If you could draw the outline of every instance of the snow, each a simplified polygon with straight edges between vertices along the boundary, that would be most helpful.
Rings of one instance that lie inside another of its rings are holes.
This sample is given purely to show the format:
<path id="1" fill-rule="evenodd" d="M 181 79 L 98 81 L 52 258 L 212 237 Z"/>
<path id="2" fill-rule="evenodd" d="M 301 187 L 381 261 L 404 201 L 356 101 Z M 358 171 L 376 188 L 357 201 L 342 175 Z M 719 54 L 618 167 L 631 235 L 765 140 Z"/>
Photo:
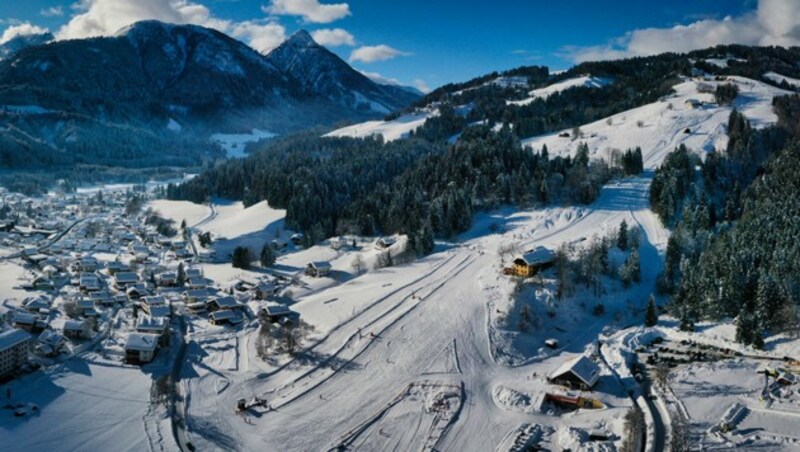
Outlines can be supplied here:
<path id="1" fill-rule="evenodd" d="M 747 62 L 747 60 L 740 58 L 735 58 L 730 56 L 725 58 L 713 58 L 705 59 L 704 61 L 709 64 L 722 68 L 727 68 L 730 61 L 735 61 L 741 63 Z"/>
<path id="2" fill-rule="evenodd" d="M 531 103 L 537 99 L 545 99 L 554 94 L 559 93 L 568 89 L 578 87 L 597 88 L 601 88 L 614 82 L 612 79 L 592 76 L 590 74 L 565 80 L 550 85 L 543 88 L 535 89 L 529 93 L 529 98 L 523 100 L 509 101 L 506 103 L 517 105 L 526 105 Z"/>
<path id="3" fill-rule="evenodd" d="M 30 295 L 29 293 L 18 287 L 25 282 L 31 281 L 34 276 L 28 272 L 20 265 L 12 261 L 0 261 L 0 298 L 5 299 L 22 299 Z M 7 307 L 4 303 L 0 305 L 0 314 L 6 312 Z M 16 251 L 4 250 L 3 255 L 11 254 Z"/>
<path id="4" fill-rule="evenodd" d="M 438 115 L 438 111 L 431 112 L 425 111 L 419 111 L 414 113 L 403 115 L 396 119 L 389 121 L 382 121 L 378 120 L 361 123 L 339 129 L 323 135 L 327 137 L 344 137 L 363 138 L 381 134 L 386 142 L 409 137 L 410 132 L 423 125 L 428 118 L 434 116 Z"/>
<path id="5" fill-rule="evenodd" d="M 790 85 L 794 87 L 800 87 L 800 79 L 793 78 L 782 75 L 775 72 L 769 72 L 764 74 L 764 77 L 777 83 L 781 83 L 784 81 Z"/>
<path id="6" fill-rule="evenodd" d="M 267 139 L 274 138 L 277 134 L 257 129 L 253 129 L 250 133 L 244 134 L 225 134 L 219 133 L 211 135 L 210 139 L 212 143 L 219 145 L 222 149 L 226 151 L 228 158 L 242 158 L 246 157 L 245 149 L 247 144 L 256 142 Z"/>
<path id="7" fill-rule="evenodd" d="M 176 121 L 172 118 L 170 118 L 167 125 L 167 129 L 171 131 L 176 133 L 181 132 L 182 128 L 182 126 Z"/>
<path id="8" fill-rule="evenodd" d="M 656 102 L 617 114 L 581 127 L 582 136 L 578 139 L 559 137 L 562 133 L 572 134 L 570 129 L 523 140 L 523 144 L 538 151 L 546 144 L 550 156 L 575 154 L 579 142 L 588 144 L 591 158 L 608 160 L 614 150 L 624 151 L 638 146 L 642 148 L 645 169 L 654 169 L 660 165 L 666 155 L 681 144 L 702 156 L 715 149 L 724 150 L 727 145 L 726 127 L 732 107 L 716 105 L 713 94 L 698 92 L 698 85 L 705 84 L 713 86 L 725 83 L 734 83 L 739 87 L 740 93 L 733 106 L 748 119 L 754 127 L 761 128 L 775 123 L 778 119 L 772 108 L 772 98 L 792 93 L 745 77 L 728 77 L 727 81 L 716 82 L 687 80 L 674 87 L 675 93 Z M 693 99 L 704 103 L 698 108 L 691 108 L 686 102 Z"/>
<path id="9" fill-rule="evenodd" d="M 148 203 L 147 208 L 150 208 L 157 212 L 163 217 L 174 221 L 178 225 L 185 220 L 188 227 L 193 227 L 208 216 L 211 211 L 209 207 L 205 205 L 192 203 L 187 201 L 155 200 Z"/>
<path id="10" fill-rule="evenodd" d="M 149 449 L 148 438 L 143 420 L 148 413 L 152 377 L 140 369 L 96 357 L 92 359 L 74 359 L 48 370 L 32 374 L 13 381 L 4 387 L 4 398 L 6 388 L 11 391 L 13 403 L 32 403 L 38 407 L 38 414 L 15 418 L 11 410 L 0 409 L 0 434 L 4 439 L 4 450 L 11 451 L 42 450 L 123 450 L 136 451 Z M 161 435 L 170 435 L 167 429 Z"/>
<path id="11" fill-rule="evenodd" d="M 0 105 L 0 111 L 5 111 L 18 114 L 25 115 L 41 115 L 50 113 L 54 112 L 37 105 Z"/>

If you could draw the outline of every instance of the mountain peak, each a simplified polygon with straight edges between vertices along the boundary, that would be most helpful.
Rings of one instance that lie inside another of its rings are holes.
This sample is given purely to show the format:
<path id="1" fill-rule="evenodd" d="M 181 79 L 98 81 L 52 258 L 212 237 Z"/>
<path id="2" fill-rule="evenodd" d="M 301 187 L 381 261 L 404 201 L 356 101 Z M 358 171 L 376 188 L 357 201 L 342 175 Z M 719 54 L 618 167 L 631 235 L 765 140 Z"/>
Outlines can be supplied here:
<path id="1" fill-rule="evenodd" d="M 308 31 L 301 29 L 294 33 L 286 42 L 292 43 L 297 45 L 308 46 L 314 46 L 318 45 Z"/>

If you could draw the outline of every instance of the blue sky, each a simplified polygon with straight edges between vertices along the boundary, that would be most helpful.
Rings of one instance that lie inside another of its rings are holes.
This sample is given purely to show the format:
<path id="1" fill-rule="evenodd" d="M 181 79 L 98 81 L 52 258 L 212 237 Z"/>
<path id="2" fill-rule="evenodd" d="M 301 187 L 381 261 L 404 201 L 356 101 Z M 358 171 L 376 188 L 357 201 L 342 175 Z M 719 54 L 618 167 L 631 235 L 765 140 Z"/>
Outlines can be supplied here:
<path id="1" fill-rule="evenodd" d="M 800 0 L 673 0 L 666 2 L 634 0 L 580 0 L 570 1 L 510 0 L 480 1 L 409 0 L 393 2 L 374 0 L 74 0 L 27 0 L 23 2 L 3 0 L 0 10 L 4 38 L 46 27 L 61 39 L 108 34 L 130 22 L 145 18 L 153 18 L 171 22 L 191 22 L 217 28 L 265 52 L 300 28 L 311 31 L 331 49 L 359 69 L 422 87 L 434 87 L 499 70 L 525 65 L 547 65 L 554 69 L 566 68 L 578 61 L 655 53 L 667 50 L 682 51 L 721 43 L 738 42 L 746 44 L 796 44 L 800 39 L 795 29 L 800 20 Z"/>

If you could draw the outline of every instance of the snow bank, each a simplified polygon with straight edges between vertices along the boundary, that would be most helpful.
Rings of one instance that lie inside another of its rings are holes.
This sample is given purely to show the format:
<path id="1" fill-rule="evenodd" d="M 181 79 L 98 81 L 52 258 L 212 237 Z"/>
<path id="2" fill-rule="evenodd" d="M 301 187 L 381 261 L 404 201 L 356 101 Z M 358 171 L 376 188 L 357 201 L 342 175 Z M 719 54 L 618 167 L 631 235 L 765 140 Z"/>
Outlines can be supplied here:
<path id="1" fill-rule="evenodd" d="M 544 398 L 541 394 L 533 395 L 521 392 L 511 388 L 501 385 L 493 387 L 492 394 L 493 400 L 497 406 L 510 411 L 515 411 L 529 414 L 539 412 Z"/>

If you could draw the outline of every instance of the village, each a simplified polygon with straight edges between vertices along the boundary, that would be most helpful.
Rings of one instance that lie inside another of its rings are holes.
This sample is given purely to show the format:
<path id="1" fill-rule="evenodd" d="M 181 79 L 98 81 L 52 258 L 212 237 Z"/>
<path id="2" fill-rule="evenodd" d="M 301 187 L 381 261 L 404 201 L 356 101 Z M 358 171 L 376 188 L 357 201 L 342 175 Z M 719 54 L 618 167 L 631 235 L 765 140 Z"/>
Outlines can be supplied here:
<path id="1" fill-rule="evenodd" d="M 164 218 L 148 206 L 155 196 L 153 186 L 112 186 L 107 190 L 91 190 L 69 194 L 55 193 L 36 199 L 0 189 L 0 238 L 4 293 L 17 296 L 3 298 L 0 310 L 0 380 L 8 382 L 33 372 L 97 353 L 125 365 L 144 366 L 159 359 L 176 361 L 176 349 L 184 346 L 183 337 L 187 323 L 193 329 L 241 329 L 245 323 L 277 325 L 279 337 L 294 337 L 292 332 L 300 323 L 299 313 L 292 311 L 291 287 L 306 286 L 301 280 L 330 278 L 333 266 L 327 261 L 311 260 L 297 271 L 245 271 L 231 267 L 231 250 L 219 260 L 213 247 L 184 223 Z M 333 252 L 361 247 L 378 254 L 396 244 L 395 237 L 384 237 L 369 243 L 358 244 L 355 238 L 337 237 L 328 244 Z M 302 235 L 287 231 L 262 239 L 277 256 L 302 249 Z M 16 417 L 30 414 L 31 406 L 17 402 L 8 388 L 6 406 L 12 408 Z M 222 268 L 222 280 L 216 281 L 204 275 L 204 264 Z M 218 213 L 212 208 L 201 222 L 211 220 Z"/>
<path id="2" fill-rule="evenodd" d="M 100 191 L 32 200 L 16 194 L 0 193 L 3 221 L 0 239 L 6 253 L 1 258 L 6 266 L 12 263 L 23 270 L 16 281 L 6 281 L 20 297 L 3 299 L 3 331 L 0 335 L 2 357 L 0 375 L 6 378 L 69 359 L 93 348 L 102 349 L 104 354 L 115 354 L 125 363 L 144 364 L 152 362 L 162 348 L 169 348 L 172 335 L 179 334 L 177 319 L 184 316 L 200 317 L 209 326 L 236 326 L 257 316 L 287 326 L 297 321 L 297 314 L 278 302 L 280 292 L 292 283 L 285 275 L 262 274 L 255 280 L 232 279 L 221 285 L 206 277 L 196 263 L 215 259 L 213 251 L 201 250 L 189 229 L 176 230 L 154 214 L 141 211 L 141 207 L 153 193 L 124 191 Z M 319 262 L 309 266 L 315 276 L 326 276 L 326 264 Z"/>

